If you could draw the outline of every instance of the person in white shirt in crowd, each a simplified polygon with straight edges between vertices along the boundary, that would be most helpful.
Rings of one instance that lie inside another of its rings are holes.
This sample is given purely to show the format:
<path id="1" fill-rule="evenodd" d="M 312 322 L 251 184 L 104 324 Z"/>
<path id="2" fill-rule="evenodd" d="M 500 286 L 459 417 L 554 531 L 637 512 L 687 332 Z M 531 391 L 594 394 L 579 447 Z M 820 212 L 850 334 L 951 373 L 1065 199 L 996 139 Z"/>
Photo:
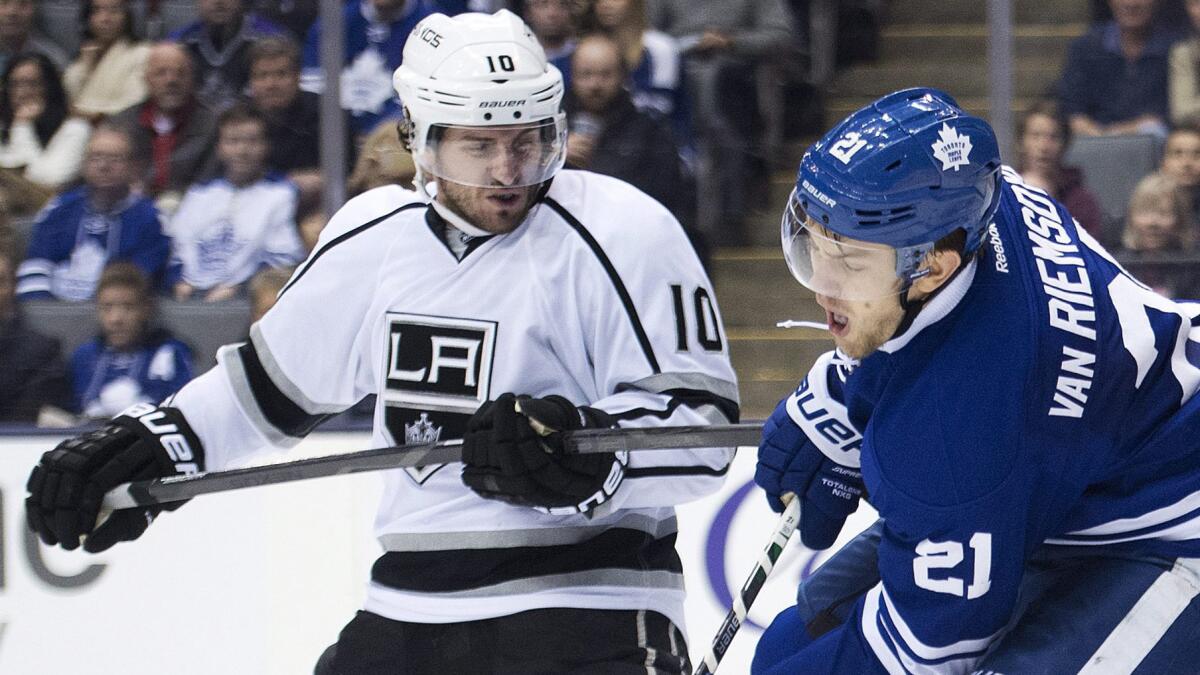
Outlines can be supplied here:
<path id="1" fill-rule="evenodd" d="M 95 119 L 114 114 L 147 99 L 145 76 L 149 45 L 140 39 L 135 32 L 132 13 L 129 0 L 85 0 L 81 7 L 82 41 L 78 56 L 64 71 L 63 82 L 76 115 Z"/>
<path id="2" fill-rule="evenodd" d="M 244 104 L 237 104 L 221 114 L 218 123 L 217 154 L 222 166 L 221 175 L 213 180 L 195 185 L 188 190 L 167 227 L 175 245 L 172 272 L 179 278 L 174 287 L 174 297 L 181 301 L 198 296 L 208 303 L 239 296 L 245 282 L 263 266 L 280 267 L 294 265 L 303 258 L 303 248 L 296 227 L 297 190 L 291 182 L 267 172 L 268 143 L 266 123 L 261 114 Z"/>
<path id="3" fill-rule="evenodd" d="M 6 210 L 10 213 L 27 214 L 36 211 L 61 187 L 75 178 L 79 170 L 91 129 L 87 121 L 71 115 L 59 72 L 48 57 L 37 53 L 25 53 L 12 58 L 0 78 L 0 167 L 0 190 Z"/>

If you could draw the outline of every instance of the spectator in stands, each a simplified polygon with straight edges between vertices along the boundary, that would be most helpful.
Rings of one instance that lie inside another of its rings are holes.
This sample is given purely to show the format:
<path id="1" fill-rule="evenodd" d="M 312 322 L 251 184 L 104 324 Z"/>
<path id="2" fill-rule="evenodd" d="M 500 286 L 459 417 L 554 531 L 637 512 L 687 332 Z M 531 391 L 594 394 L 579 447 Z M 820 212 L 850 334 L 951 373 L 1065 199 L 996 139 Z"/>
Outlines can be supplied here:
<path id="1" fill-rule="evenodd" d="M 258 272 L 249 280 L 248 289 L 251 306 L 251 323 L 258 322 L 274 304 L 280 292 L 289 280 L 294 268 L 273 268 L 267 267 Z"/>
<path id="2" fill-rule="evenodd" d="M 35 212 L 62 186 L 76 177 L 90 130 L 87 120 L 71 116 L 66 94 L 58 71 L 48 57 L 35 53 L 25 53 L 11 58 L 0 79 L 0 198 L 8 214 L 29 214 Z"/>
<path id="3" fill-rule="evenodd" d="M 392 74 L 399 65 L 404 44 L 415 25 L 423 18 L 437 11 L 437 6 L 430 0 L 363 0 L 359 2 L 346 2 L 344 8 L 346 59 L 341 81 L 341 105 L 351 116 L 356 137 L 368 133 L 384 119 L 398 117 L 402 114 L 392 88 Z M 308 91 L 322 93 L 324 85 L 320 64 L 320 44 L 322 25 L 318 17 L 305 40 L 301 86 Z"/>
<path id="4" fill-rule="evenodd" d="M 55 42 L 37 31 L 34 26 L 34 20 L 37 7 L 34 0 L 0 0 L 0 70 L 4 69 L 11 58 L 22 53 L 37 53 L 48 57 L 58 70 L 64 68 L 69 59 L 68 54 Z"/>
<path id="5" fill-rule="evenodd" d="M 319 206 L 323 185 L 319 152 L 320 146 L 320 99 L 318 95 L 300 89 L 300 53 L 297 44 L 287 37 L 277 36 L 262 39 L 254 44 L 249 53 L 250 65 L 249 100 L 267 121 L 270 152 L 268 159 L 269 169 L 287 176 L 300 190 L 301 213 L 307 213 Z M 345 142 L 348 157 L 352 156 L 354 141 L 352 133 L 348 133 Z"/>
<path id="6" fill-rule="evenodd" d="M 52 407 L 66 409 L 69 399 L 65 366 L 63 362 L 59 341 L 36 332 L 26 325 L 20 307 L 15 303 L 16 271 L 19 257 L 10 235 L 0 239 L 0 422 L 34 423 L 45 408 Z"/>
<path id="7" fill-rule="evenodd" d="M 78 56 L 66 70 L 63 77 L 64 85 L 76 114 L 94 120 L 117 113 L 146 99 L 145 75 L 149 46 L 138 38 L 134 31 L 132 13 L 129 0 L 85 0 L 81 9 L 82 41 Z"/>
<path id="8" fill-rule="evenodd" d="M 1168 115 L 1167 52 L 1180 35 L 1154 22 L 1155 0 L 1109 0 L 1114 19 L 1095 27 L 1071 43 L 1060 85 L 1061 110 L 1067 115 L 1073 133 L 1080 135 L 1104 135 L 1146 133 L 1166 136 Z"/>
<path id="9" fill-rule="evenodd" d="M 678 40 L 683 58 L 685 85 L 690 100 L 699 157 L 701 202 L 699 228 L 713 244 L 734 245 L 745 243 L 744 217 L 750 206 L 745 196 L 764 180 L 754 169 L 762 163 L 753 161 L 756 104 L 756 70 L 759 65 L 791 59 L 797 42 L 785 0 L 659 0 L 648 6 L 650 24 Z"/>
<path id="10" fill-rule="evenodd" d="M 171 39 L 181 43 L 189 50 L 196 65 L 197 95 L 212 108 L 219 111 L 231 104 L 243 94 L 249 78 L 248 52 L 255 41 L 266 37 L 286 34 L 285 29 L 252 12 L 247 12 L 243 0 L 198 0 L 199 19 L 172 34 Z"/>
<path id="11" fill-rule="evenodd" d="M 153 319 L 155 312 L 154 297 L 149 282 L 135 265 L 119 262 L 107 267 L 102 274 L 97 291 L 96 303 L 100 332 L 94 339 L 81 345 L 72 356 L 70 369 L 75 412 L 90 418 L 109 418 L 138 402 L 158 403 L 192 379 L 192 357 L 190 349 L 164 329 L 155 326 Z"/>
<path id="12" fill-rule="evenodd" d="M 686 115 L 686 107 L 682 96 L 679 49 L 676 40 L 665 33 L 649 27 L 645 0 L 593 0 L 583 22 L 586 29 L 605 33 L 618 44 L 629 76 L 627 83 L 634 103 L 640 109 L 652 110 L 672 120 L 680 143 L 687 143 Z"/>
<path id="13" fill-rule="evenodd" d="M 318 17 L 320 9 L 318 0 L 253 0 L 250 5 L 252 11 L 272 22 L 286 29 L 293 40 L 302 43 L 312 25 Z"/>
<path id="14" fill-rule="evenodd" d="M 1194 264 L 1164 264 L 1163 254 L 1194 252 L 1196 237 L 1188 200 L 1174 180 L 1160 172 L 1143 177 L 1131 195 L 1126 223 L 1122 238 L 1121 259 L 1140 281 L 1166 297 L 1175 298 L 1192 298 L 1200 288 Z"/>
<path id="15" fill-rule="evenodd" d="M 347 181 L 347 196 L 353 196 L 382 185 L 398 184 L 412 190 L 412 181 L 415 175 L 415 165 L 411 154 L 402 144 L 394 121 L 384 121 L 364 139 L 352 172 Z"/>
<path id="16" fill-rule="evenodd" d="M 670 209 L 682 223 L 690 224 L 693 192 L 668 124 L 663 120 L 636 108 L 624 86 L 628 73 L 618 43 L 603 34 L 592 34 L 580 40 L 575 50 L 572 63 L 575 74 L 567 104 L 569 129 L 567 161 L 570 166 L 617 177 L 634 185 Z"/>
<path id="17" fill-rule="evenodd" d="M 535 35 L 546 53 L 547 60 L 559 69 L 563 76 L 564 88 L 569 91 L 571 84 L 571 56 L 576 46 L 577 18 L 574 12 L 575 3 L 570 0 L 524 0 L 521 15 Z"/>
<path id="18" fill-rule="evenodd" d="M 1043 100 L 1034 103 L 1018 122 L 1019 170 L 1026 183 L 1042 189 L 1065 205 L 1073 217 L 1091 234 L 1098 239 L 1102 239 L 1104 220 L 1103 213 L 1093 193 L 1085 186 L 1083 172 L 1076 167 L 1064 165 L 1063 158 L 1070 141 L 1070 128 L 1053 101 Z"/>
<path id="19" fill-rule="evenodd" d="M 245 282 L 263 266 L 284 267 L 296 264 L 304 255 L 296 224 L 297 195 L 295 186 L 280 177 L 267 174 L 268 145 L 266 120 L 246 104 L 237 104 L 220 115 L 218 149 L 222 170 L 220 178 L 190 188 L 169 224 L 169 234 L 173 237 L 175 261 L 180 277 L 173 292 L 177 300 L 186 300 L 200 293 L 206 302 L 215 302 L 241 295 Z"/>
<path id="20" fill-rule="evenodd" d="M 191 182 L 209 177 L 215 170 L 216 117 L 214 112 L 196 97 L 194 85 L 194 66 L 187 50 L 177 43 L 162 42 L 152 46 L 147 59 L 146 82 L 149 97 L 145 102 L 126 109 L 114 117 L 114 123 L 127 129 L 134 140 L 134 156 L 145 163 L 141 189 L 156 198 L 160 209 L 167 213 L 172 211 L 181 194 Z"/>
<path id="21" fill-rule="evenodd" d="M 1188 199 L 1194 223 L 1200 225 L 1200 119 L 1188 118 L 1175 125 L 1166 139 L 1160 168 L 1162 172 L 1174 180 Z"/>
<path id="22" fill-rule="evenodd" d="M 56 299 L 82 302 L 92 298 L 103 268 L 115 260 L 132 261 L 150 280 L 161 281 L 168 260 L 169 242 L 162 230 L 157 212 L 151 200 L 133 190 L 134 175 L 130 136 L 123 129 L 103 123 L 92 135 L 86 151 L 83 170 L 84 185 L 59 194 L 39 216 L 34 226 L 26 260 L 20 267 L 18 293 L 21 299 Z"/>
<path id="23" fill-rule="evenodd" d="M 1200 0 L 1186 0 L 1186 11 L 1192 28 L 1189 37 L 1176 43 L 1169 51 L 1169 92 L 1170 118 L 1173 123 L 1178 123 L 1188 118 L 1200 115 Z"/>

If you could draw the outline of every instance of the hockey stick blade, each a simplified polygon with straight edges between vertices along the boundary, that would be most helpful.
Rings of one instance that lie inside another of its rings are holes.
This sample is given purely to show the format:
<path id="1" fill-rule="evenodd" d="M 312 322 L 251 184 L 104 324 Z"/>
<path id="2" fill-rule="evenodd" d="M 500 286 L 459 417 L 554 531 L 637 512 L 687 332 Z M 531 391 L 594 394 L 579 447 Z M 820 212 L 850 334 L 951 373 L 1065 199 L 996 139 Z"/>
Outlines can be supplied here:
<path id="1" fill-rule="evenodd" d="M 199 495 L 343 474 L 461 462 L 461 440 L 442 442 L 389 447 L 310 458 L 296 461 L 217 472 L 201 473 L 120 485 L 106 494 L 101 508 L 115 510 L 161 504 L 189 499 Z M 613 429 L 587 429 L 564 433 L 564 445 L 568 453 L 585 454 L 668 449 L 691 449 L 757 446 L 761 436 L 761 426 L 756 424 Z"/>
<path id="2" fill-rule="evenodd" d="M 778 520 L 767 546 L 756 563 L 729 612 L 714 637 L 710 648 L 693 675 L 711 675 L 715 671 L 745 619 L 749 610 L 781 555 L 798 523 L 799 515 L 799 499 L 792 497 Z"/>

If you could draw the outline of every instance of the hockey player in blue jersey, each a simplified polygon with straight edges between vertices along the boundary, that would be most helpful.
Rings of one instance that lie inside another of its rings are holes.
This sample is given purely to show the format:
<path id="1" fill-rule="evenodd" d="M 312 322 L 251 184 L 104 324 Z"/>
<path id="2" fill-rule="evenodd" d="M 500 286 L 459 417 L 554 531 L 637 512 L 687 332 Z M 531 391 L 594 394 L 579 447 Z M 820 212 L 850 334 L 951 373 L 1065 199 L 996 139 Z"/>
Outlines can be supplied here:
<path id="1" fill-rule="evenodd" d="M 820 358 L 797 390 L 782 401 L 765 426 L 756 477 L 776 511 L 791 494 L 801 499 L 800 537 L 811 548 L 829 548 L 861 497 L 869 500 L 883 518 L 802 583 L 797 604 L 778 615 L 757 645 L 754 674 L 833 673 L 1196 673 L 1200 658 L 1200 396 L 1200 305 L 1168 302 L 1135 280 L 1052 199 L 1002 165 L 993 129 L 937 90 L 913 89 L 890 94 L 845 119 L 805 154 L 781 228 L 789 268 L 823 307 L 837 349 Z"/>

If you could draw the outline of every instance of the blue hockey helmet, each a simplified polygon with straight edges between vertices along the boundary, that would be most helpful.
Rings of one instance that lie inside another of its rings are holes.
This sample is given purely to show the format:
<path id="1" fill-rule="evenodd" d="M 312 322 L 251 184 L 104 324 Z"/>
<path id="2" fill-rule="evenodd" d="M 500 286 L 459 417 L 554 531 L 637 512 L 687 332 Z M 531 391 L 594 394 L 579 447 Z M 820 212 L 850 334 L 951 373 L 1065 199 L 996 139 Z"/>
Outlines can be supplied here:
<path id="1" fill-rule="evenodd" d="M 960 229 L 966 234 L 961 254 L 970 255 L 980 247 L 999 200 L 1000 160 L 996 136 L 987 122 L 962 110 L 952 97 L 936 89 L 916 88 L 892 93 L 848 116 L 805 153 L 782 224 L 782 244 L 790 269 L 801 283 L 818 293 L 859 301 L 902 291 L 923 274 L 920 263 L 940 239 Z M 853 275 L 871 261 L 893 263 L 884 275 Z"/>

